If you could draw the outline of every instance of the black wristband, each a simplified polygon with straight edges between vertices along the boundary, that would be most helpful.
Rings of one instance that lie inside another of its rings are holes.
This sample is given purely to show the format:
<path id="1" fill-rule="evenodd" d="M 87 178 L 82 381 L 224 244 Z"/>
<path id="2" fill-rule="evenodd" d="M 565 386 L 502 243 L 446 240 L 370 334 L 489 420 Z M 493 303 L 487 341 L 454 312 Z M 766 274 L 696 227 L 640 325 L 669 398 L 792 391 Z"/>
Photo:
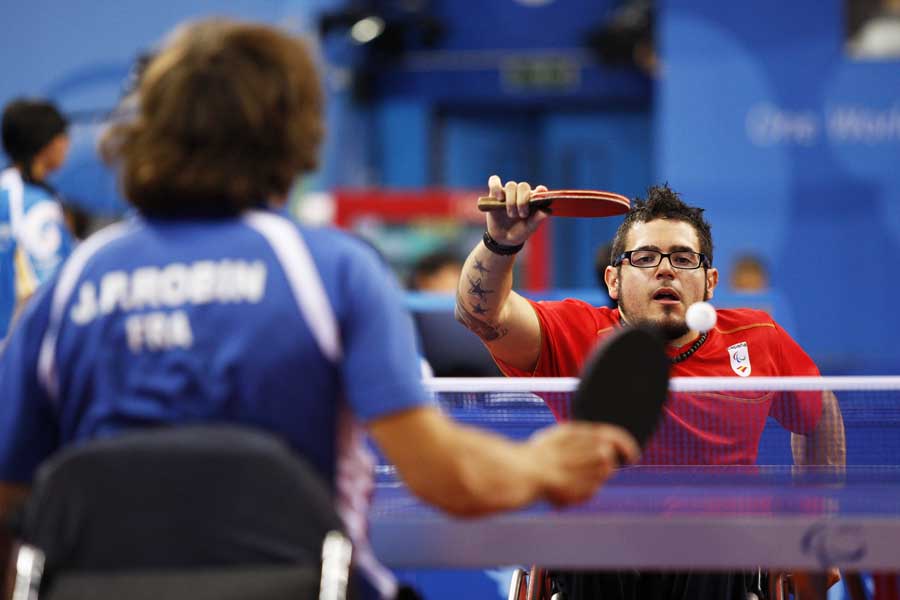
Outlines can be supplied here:
<path id="1" fill-rule="evenodd" d="M 524 243 L 516 245 L 504 245 L 499 243 L 493 239 L 486 229 L 483 236 L 483 243 L 488 250 L 496 254 L 507 256 L 516 254 L 524 247 Z"/>

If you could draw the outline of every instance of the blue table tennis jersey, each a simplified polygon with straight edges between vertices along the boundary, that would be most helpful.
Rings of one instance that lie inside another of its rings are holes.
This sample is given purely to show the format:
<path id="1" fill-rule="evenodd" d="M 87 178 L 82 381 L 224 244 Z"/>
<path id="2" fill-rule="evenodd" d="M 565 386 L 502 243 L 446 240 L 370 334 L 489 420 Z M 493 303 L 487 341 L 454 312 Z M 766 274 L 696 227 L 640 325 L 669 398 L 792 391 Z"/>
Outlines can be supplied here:
<path id="1" fill-rule="evenodd" d="M 18 301 L 31 295 L 39 285 L 49 279 L 72 250 L 75 242 L 65 225 L 61 205 L 49 190 L 41 186 L 24 181 L 16 168 L 9 168 L 0 172 L 0 340 L 5 336 Z"/>
<path id="2" fill-rule="evenodd" d="M 135 427 L 194 422 L 230 422 L 256 426 L 280 434 L 334 485 L 352 537 L 364 537 L 366 504 L 372 475 L 360 422 L 431 402 L 421 387 L 412 323 L 395 280 L 375 252 L 358 240 L 334 229 L 301 227 L 274 212 L 251 211 L 236 219 L 174 221 L 137 219 L 106 228 L 81 244 L 48 285 L 42 287 L 11 333 L 0 360 L 0 480 L 30 481 L 39 462 L 61 446 Z"/>

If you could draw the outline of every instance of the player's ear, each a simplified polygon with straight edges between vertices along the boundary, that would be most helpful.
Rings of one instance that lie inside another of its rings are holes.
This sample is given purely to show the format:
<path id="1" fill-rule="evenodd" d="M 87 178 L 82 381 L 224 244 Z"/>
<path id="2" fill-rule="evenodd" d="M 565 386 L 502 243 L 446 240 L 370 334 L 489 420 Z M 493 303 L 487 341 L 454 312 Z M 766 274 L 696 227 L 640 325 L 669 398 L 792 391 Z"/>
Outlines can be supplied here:
<path id="1" fill-rule="evenodd" d="M 619 301 L 619 291 L 618 287 L 619 281 L 619 270 L 617 267 L 607 266 L 604 272 L 604 280 L 606 284 L 610 298 L 615 301 Z"/>
<path id="2" fill-rule="evenodd" d="M 713 298 L 714 292 L 715 287 L 717 286 L 719 277 L 718 270 L 715 268 L 710 267 L 710 268 L 706 270 L 706 291 L 705 300 L 709 300 Z"/>

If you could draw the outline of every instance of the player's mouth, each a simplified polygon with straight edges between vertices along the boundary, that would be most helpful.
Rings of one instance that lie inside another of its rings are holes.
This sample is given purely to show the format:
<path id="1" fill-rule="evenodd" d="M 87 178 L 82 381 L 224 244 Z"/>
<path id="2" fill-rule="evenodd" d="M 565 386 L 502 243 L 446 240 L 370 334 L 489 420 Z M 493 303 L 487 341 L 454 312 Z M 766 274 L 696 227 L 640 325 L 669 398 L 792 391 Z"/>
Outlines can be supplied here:
<path id="1" fill-rule="evenodd" d="M 680 295 L 672 288 L 660 288 L 653 293 L 652 300 L 665 305 L 679 304 L 681 301 Z"/>

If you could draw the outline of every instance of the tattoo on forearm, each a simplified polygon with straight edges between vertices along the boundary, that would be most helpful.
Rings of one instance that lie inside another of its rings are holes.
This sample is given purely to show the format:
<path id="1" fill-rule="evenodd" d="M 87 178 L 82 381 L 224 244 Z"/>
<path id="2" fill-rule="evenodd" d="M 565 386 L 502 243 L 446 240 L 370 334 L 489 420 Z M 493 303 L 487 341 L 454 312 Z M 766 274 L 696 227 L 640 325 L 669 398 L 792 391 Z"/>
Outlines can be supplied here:
<path id="1" fill-rule="evenodd" d="M 479 259 L 474 259 L 475 264 L 473 268 L 483 275 L 489 272 L 489 270 L 483 265 L 482 261 L 478 260 Z"/>
<path id="2" fill-rule="evenodd" d="M 473 305 L 471 311 L 466 306 L 464 300 L 458 292 L 457 297 L 455 311 L 455 318 L 466 327 L 485 341 L 491 341 L 499 339 L 507 335 L 508 329 L 478 318 L 476 315 L 487 314 L 487 309 L 480 302 Z"/>
<path id="3" fill-rule="evenodd" d="M 470 286 L 468 293 L 478 297 L 480 301 L 485 299 L 487 295 L 494 292 L 494 290 L 489 290 L 482 287 L 482 278 L 473 279 L 472 277 L 467 276 Z"/>

